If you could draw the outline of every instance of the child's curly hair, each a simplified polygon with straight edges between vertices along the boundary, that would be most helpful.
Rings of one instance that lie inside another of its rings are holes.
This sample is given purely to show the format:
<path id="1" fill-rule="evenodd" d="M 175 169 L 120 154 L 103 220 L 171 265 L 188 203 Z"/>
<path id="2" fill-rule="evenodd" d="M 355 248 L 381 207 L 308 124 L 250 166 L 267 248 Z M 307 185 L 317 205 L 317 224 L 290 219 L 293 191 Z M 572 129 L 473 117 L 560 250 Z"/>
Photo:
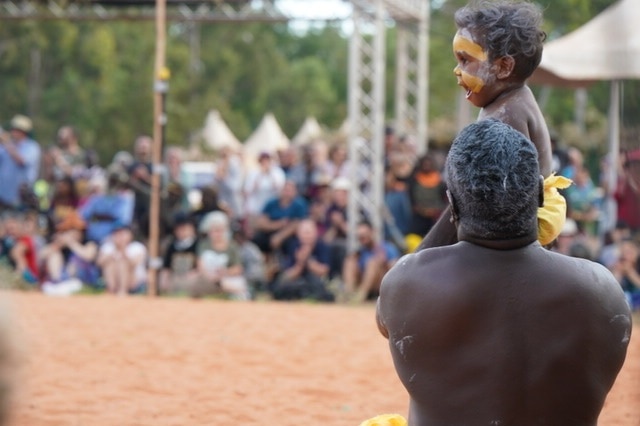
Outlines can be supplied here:
<path id="1" fill-rule="evenodd" d="M 541 30 L 542 18 L 542 13 L 539 7 L 532 3 L 526 2 L 480 0 L 472 3 L 456 11 L 454 19 L 457 27 L 468 29 L 486 50 L 490 61 L 506 56 L 512 56 L 515 61 L 513 75 L 523 80 L 527 79 L 540 63 L 546 33 Z"/>

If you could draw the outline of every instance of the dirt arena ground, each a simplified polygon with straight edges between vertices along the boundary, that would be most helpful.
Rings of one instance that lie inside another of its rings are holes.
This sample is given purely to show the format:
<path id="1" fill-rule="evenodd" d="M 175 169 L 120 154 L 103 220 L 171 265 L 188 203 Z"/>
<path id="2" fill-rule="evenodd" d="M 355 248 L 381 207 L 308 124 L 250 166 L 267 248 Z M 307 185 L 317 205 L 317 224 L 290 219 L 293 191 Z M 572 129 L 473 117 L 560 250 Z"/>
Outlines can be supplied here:
<path id="1" fill-rule="evenodd" d="M 15 372 L 17 387 L 11 426 L 215 425 L 220 424 L 298 426 L 304 425 L 355 426 L 368 417 L 385 412 L 407 413 L 407 396 L 395 375 L 386 343 L 374 327 L 374 305 L 356 306 L 230 302 L 211 300 L 120 298 L 104 296 L 77 296 L 69 298 L 48 298 L 39 294 L 5 292 L 0 294 L 8 310 L 20 349 Z M 640 325 L 638 321 L 626 364 L 606 403 L 599 426 L 640 426 Z"/>

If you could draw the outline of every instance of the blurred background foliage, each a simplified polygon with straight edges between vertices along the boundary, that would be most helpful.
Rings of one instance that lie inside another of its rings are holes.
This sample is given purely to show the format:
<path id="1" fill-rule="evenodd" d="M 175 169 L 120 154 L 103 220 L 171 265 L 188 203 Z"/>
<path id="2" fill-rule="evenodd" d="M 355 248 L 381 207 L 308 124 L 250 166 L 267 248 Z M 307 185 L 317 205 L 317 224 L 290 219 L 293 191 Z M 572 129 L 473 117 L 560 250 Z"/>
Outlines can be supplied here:
<path id="1" fill-rule="evenodd" d="M 168 117 L 167 144 L 185 146 L 197 135 L 209 110 L 217 109 L 240 141 L 246 139 L 266 112 L 273 112 L 286 134 L 293 137 L 307 116 L 314 116 L 328 128 L 338 128 L 347 116 L 348 39 L 339 23 L 292 32 L 286 24 L 228 23 L 170 23 L 168 29 L 167 62 L 171 75 L 167 106 Z M 0 27 L 0 122 L 6 124 L 15 113 L 26 113 L 34 119 L 37 139 L 45 146 L 52 144 L 59 125 L 72 124 L 80 130 L 82 145 L 96 148 L 103 163 L 108 163 L 117 150 L 130 149 L 137 134 L 152 132 L 153 75 L 155 30 L 152 22 L 3 21 Z M 450 48 L 454 32 L 453 14 L 466 0 L 448 0 L 433 3 L 430 32 L 430 93 L 429 116 L 433 138 L 449 139 L 455 131 L 458 89 L 452 74 L 454 59 Z M 600 153 L 606 151 L 606 118 L 609 94 L 608 83 L 602 82 L 588 88 L 585 129 L 575 129 L 575 91 L 567 89 L 553 89 L 545 93 L 544 111 L 550 128 L 565 139 L 566 144 L 577 144 Z M 540 0 L 545 14 L 545 28 L 551 40 L 579 27 L 615 1 L 611 0 Z M 636 80 L 624 83 L 623 125 L 630 127 L 636 126 L 640 115 L 640 86 Z M 395 66 L 395 28 L 388 28 L 387 117 L 392 121 Z M 536 94 L 541 95 L 542 88 L 534 88 Z"/>

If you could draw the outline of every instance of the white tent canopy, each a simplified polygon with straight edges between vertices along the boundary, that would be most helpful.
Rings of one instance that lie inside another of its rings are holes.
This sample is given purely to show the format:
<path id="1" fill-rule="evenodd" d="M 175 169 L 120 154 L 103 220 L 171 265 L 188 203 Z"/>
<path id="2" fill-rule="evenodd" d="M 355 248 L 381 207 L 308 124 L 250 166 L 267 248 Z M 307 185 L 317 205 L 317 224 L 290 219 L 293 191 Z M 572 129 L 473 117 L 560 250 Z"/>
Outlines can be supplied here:
<path id="1" fill-rule="evenodd" d="M 298 146 L 306 144 L 320 137 L 323 135 L 323 131 L 320 125 L 315 117 L 307 117 L 299 130 L 296 134 L 292 139 L 292 143 Z"/>
<path id="2" fill-rule="evenodd" d="M 562 80 L 575 83 L 580 81 L 585 84 L 598 80 L 640 79 L 640 0 L 621 0 L 608 8 L 578 29 L 545 45 L 540 66 L 531 79 L 531 83 L 565 85 Z"/>
<path id="3" fill-rule="evenodd" d="M 278 123 L 272 113 L 266 113 L 258 126 L 245 142 L 243 148 L 243 155 L 245 159 L 245 163 L 248 166 L 254 165 L 260 153 L 265 152 L 275 155 L 277 151 L 285 149 L 290 146 L 290 142 L 288 138 L 281 129 Z"/>
<path id="4" fill-rule="evenodd" d="M 600 80 L 611 80 L 611 89 L 609 111 L 609 152 L 611 164 L 617 164 L 618 158 L 620 130 L 620 80 L 631 79 L 640 79 L 640 0 L 619 0 L 578 29 L 545 45 L 540 65 L 529 81 L 533 84 L 553 85 L 568 87 L 583 87 Z M 611 167 L 609 179 L 610 189 L 614 188 L 616 180 L 616 167 Z"/>
<path id="5" fill-rule="evenodd" d="M 241 143 L 234 135 L 222 118 L 218 110 L 213 110 L 208 113 L 202 133 L 203 138 L 207 147 L 215 150 L 219 150 L 226 147 L 229 147 L 237 151 L 241 150 Z"/>

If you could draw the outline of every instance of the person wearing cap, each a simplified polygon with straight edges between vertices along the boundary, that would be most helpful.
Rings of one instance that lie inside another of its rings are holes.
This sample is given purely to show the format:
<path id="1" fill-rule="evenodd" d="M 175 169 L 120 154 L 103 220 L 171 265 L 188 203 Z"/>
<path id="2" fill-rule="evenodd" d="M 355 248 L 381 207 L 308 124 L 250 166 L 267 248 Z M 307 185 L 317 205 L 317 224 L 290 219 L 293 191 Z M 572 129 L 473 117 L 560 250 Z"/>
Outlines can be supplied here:
<path id="1" fill-rule="evenodd" d="M 330 183 L 331 195 L 331 203 L 325 214 L 323 241 L 329 246 L 330 270 L 329 275 L 332 279 L 338 277 L 342 274 L 343 263 L 347 253 L 347 235 L 349 228 L 347 217 L 348 201 L 349 193 L 351 186 L 351 181 L 345 177 L 337 177 Z"/>
<path id="2" fill-rule="evenodd" d="M 9 128 L 11 138 L 4 140 L 0 146 L 0 182 L 2 182 L 2 191 L 0 191 L 0 203 L 10 206 L 18 207 L 21 203 L 21 195 L 32 191 L 39 174 L 41 151 L 40 144 L 31 138 L 33 127 L 31 119 L 23 115 L 16 115 L 11 120 Z"/>
<path id="3" fill-rule="evenodd" d="M 244 276 L 240 248 L 233 239 L 229 217 L 223 211 L 216 211 L 208 214 L 202 221 L 199 228 L 200 233 L 206 236 L 199 241 L 196 249 L 197 255 L 197 268 L 199 277 L 189 291 L 193 297 L 199 297 L 210 294 L 223 293 L 228 295 L 235 300 L 247 300 L 251 298 L 247 281 Z"/>
<path id="4" fill-rule="evenodd" d="M 141 242 L 134 240 L 131 224 L 119 223 L 114 225 L 110 236 L 100 247 L 96 263 L 101 269 L 106 288 L 109 293 L 124 296 L 142 291 L 145 287 L 147 276 L 146 262 L 147 258 L 147 249 Z"/>

